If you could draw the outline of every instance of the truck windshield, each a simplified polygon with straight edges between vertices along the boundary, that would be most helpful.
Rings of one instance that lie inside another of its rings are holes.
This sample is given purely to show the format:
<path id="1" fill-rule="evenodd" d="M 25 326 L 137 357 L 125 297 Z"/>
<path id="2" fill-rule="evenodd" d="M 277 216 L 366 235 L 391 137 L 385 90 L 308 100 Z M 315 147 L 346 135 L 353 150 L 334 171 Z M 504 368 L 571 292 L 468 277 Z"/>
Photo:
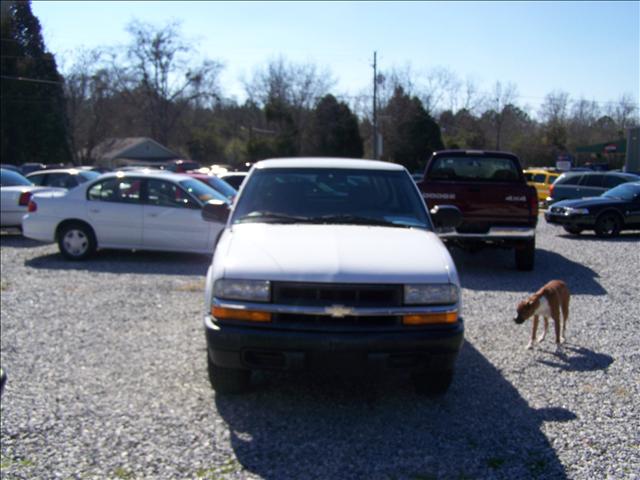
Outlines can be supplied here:
<path id="1" fill-rule="evenodd" d="M 351 169 L 305 168 L 275 168 L 254 171 L 241 195 L 233 215 L 232 223 L 254 222 L 271 223 L 302 223 L 379 225 L 401 227 L 432 228 L 422 200 L 410 176 L 403 171 Z"/>
<path id="2" fill-rule="evenodd" d="M 457 157 L 440 157 L 435 159 L 432 163 L 427 177 L 434 180 L 477 181 L 517 182 L 521 180 L 521 175 L 515 162 L 508 158 L 500 157 L 461 156 Z"/>

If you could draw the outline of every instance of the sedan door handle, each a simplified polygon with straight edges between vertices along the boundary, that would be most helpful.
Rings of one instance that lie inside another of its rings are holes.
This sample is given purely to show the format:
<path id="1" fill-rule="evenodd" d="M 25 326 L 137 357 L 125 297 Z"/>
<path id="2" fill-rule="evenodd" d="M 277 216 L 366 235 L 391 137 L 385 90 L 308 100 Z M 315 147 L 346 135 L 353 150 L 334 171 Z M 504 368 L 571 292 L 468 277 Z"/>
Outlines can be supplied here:
<path id="1" fill-rule="evenodd" d="M 148 216 L 151 217 L 158 217 L 158 214 L 156 213 L 149 213 Z"/>
<path id="2" fill-rule="evenodd" d="M 94 213 L 99 213 L 100 211 L 100 209 L 94 208 L 89 210 L 91 211 L 89 212 Z"/>

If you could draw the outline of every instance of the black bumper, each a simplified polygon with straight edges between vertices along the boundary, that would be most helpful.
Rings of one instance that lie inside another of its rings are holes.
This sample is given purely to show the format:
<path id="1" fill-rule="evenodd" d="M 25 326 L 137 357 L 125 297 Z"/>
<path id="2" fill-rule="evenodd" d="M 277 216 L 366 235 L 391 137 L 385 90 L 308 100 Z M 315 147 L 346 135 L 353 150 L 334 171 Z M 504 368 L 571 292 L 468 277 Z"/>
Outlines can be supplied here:
<path id="1" fill-rule="evenodd" d="M 453 368 L 464 338 L 464 322 L 461 318 L 457 323 L 451 326 L 416 328 L 408 327 L 401 331 L 330 332 L 298 331 L 229 325 L 204 322 L 209 357 L 214 364 L 225 368 L 294 370 L 332 370 L 344 372 L 358 372 L 364 370 L 379 370 L 395 368 L 414 370 L 422 369 L 447 370 Z"/>
<path id="2" fill-rule="evenodd" d="M 550 224 L 557 225 L 573 227 L 577 227 L 585 229 L 590 229 L 594 227 L 595 223 L 595 217 L 588 215 L 557 215 L 546 212 L 545 217 L 546 222 Z"/>

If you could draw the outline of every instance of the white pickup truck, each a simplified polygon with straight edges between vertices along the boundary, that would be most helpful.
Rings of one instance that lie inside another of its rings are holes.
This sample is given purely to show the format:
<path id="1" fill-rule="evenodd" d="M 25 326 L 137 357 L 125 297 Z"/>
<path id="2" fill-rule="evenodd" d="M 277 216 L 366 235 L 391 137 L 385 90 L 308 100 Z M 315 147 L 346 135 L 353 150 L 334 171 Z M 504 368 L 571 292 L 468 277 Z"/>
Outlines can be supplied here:
<path id="1" fill-rule="evenodd" d="M 464 334 L 459 279 L 454 262 L 434 230 L 434 224 L 452 228 L 461 220 L 458 208 L 442 206 L 430 215 L 420 193 L 407 171 L 397 164 L 365 160 L 300 158 L 267 160 L 257 163 L 249 174 L 231 211 L 220 202 L 213 201 L 203 206 L 202 217 L 211 221 L 226 221 L 207 274 L 204 323 L 208 348 L 208 370 L 212 387 L 220 393 L 242 392 L 250 386 L 251 370 L 270 369 L 292 370 L 316 369 L 360 372 L 367 369 L 409 369 L 418 392 L 441 394 L 448 389 Z"/>

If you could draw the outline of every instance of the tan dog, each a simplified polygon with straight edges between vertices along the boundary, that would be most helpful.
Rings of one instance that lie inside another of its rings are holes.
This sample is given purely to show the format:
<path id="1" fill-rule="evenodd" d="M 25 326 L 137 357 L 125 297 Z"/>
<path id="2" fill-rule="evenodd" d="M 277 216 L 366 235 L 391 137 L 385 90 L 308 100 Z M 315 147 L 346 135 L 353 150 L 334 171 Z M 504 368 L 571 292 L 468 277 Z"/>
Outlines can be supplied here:
<path id="1" fill-rule="evenodd" d="M 531 350 L 535 341 L 540 316 L 544 317 L 544 329 L 542 334 L 537 340 L 538 343 L 544 340 L 548 329 L 548 317 L 550 316 L 554 321 L 554 325 L 556 337 L 556 349 L 565 341 L 565 333 L 569 310 L 570 293 L 566 284 L 560 280 L 552 280 L 545 285 L 539 290 L 526 299 L 520 302 L 517 307 L 517 316 L 513 319 L 517 324 L 521 324 L 527 319 L 533 316 L 533 322 L 531 338 L 526 348 Z M 561 319 L 561 310 L 564 323 Z"/>

